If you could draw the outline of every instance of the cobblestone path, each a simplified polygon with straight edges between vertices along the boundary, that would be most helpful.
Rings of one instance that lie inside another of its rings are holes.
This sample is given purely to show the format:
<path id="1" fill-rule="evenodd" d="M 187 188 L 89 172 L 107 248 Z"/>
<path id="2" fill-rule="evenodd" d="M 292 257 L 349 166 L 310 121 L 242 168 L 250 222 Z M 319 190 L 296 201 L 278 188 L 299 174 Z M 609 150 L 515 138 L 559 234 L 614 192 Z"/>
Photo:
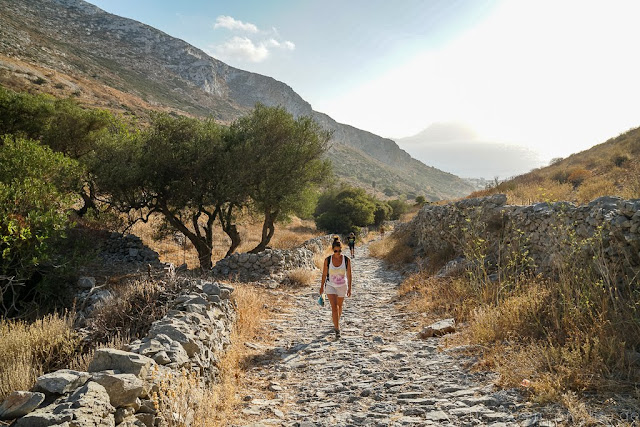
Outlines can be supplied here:
<path id="1" fill-rule="evenodd" d="M 342 338 L 334 338 L 330 308 L 317 306 L 315 293 L 307 291 L 296 296 L 293 307 L 272 321 L 272 330 L 277 338 L 273 348 L 247 343 L 261 352 L 247 375 L 253 388 L 246 397 L 239 425 L 248 426 L 274 425 L 279 426 L 408 426 L 441 425 L 469 426 L 476 425 L 509 426 L 558 425 L 554 422 L 542 420 L 539 414 L 528 412 L 520 396 L 514 391 L 499 391 L 492 385 L 494 378 L 489 374 L 468 372 L 462 365 L 468 361 L 452 352 L 438 351 L 439 338 L 421 340 L 406 325 L 406 317 L 392 305 L 401 276 L 386 268 L 381 261 L 368 256 L 366 246 L 358 248 L 353 263 L 353 296 L 346 299 L 342 321 Z"/>

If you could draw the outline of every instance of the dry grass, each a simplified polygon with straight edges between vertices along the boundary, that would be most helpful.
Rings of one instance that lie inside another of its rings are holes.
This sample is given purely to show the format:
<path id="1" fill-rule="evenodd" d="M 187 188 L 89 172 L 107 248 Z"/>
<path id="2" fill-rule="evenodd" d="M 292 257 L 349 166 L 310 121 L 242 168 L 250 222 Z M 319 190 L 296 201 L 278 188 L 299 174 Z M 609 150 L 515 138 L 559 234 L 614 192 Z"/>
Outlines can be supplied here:
<path id="1" fill-rule="evenodd" d="M 414 261 L 414 251 L 408 244 L 408 235 L 400 233 L 394 233 L 376 241 L 372 242 L 369 246 L 369 255 L 382 259 L 391 265 L 400 266 L 407 264 Z"/>
<path id="2" fill-rule="evenodd" d="M 127 342 L 143 337 L 150 327 L 152 322 L 161 318 L 167 313 L 172 290 L 178 285 L 173 282 L 168 283 L 149 280 L 134 280 L 130 279 L 118 284 L 112 284 L 109 288 L 114 297 L 108 300 L 104 304 L 93 311 L 88 321 L 92 334 L 92 341 L 98 343 L 105 343 L 113 340 Z"/>
<path id="3" fill-rule="evenodd" d="M 63 316 L 52 314 L 32 323 L 8 320 L 0 320 L 0 347 L 2 354 L 0 361 L 0 402 L 8 394 L 16 390 L 29 390 L 34 383 L 36 378 L 46 372 L 65 366 L 79 349 L 79 340 L 72 328 L 72 315 Z"/>
<path id="4" fill-rule="evenodd" d="M 409 298 L 408 309 L 426 314 L 425 321 L 451 316 L 468 325 L 453 341 L 479 345 L 483 358 L 477 367 L 495 370 L 500 374 L 500 384 L 506 387 L 520 387 L 523 380 L 528 380 L 527 388 L 533 401 L 571 403 L 577 417 L 588 423 L 588 417 L 580 412 L 581 405 L 565 398 L 573 393 L 592 392 L 630 394 L 640 380 L 640 371 L 632 352 L 640 347 L 640 318 L 637 308 L 640 304 L 640 296 L 633 286 L 633 279 L 621 277 L 616 266 L 603 262 L 601 236 L 584 239 L 568 236 L 558 229 L 557 272 L 552 280 L 522 274 L 522 269 L 500 268 L 500 280 L 491 281 L 482 266 L 469 267 L 463 276 L 439 280 L 424 272 L 408 278 L 400 288 L 400 295 Z M 466 259 L 474 259 L 470 253 Z"/>
<path id="5" fill-rule="evenodd" d="M 286 274 L 286 278 L 289 283 L 294 287 L 305 287 L 310 285 L 314 283 L 317 279 L 318 275 L 318 271 L 311 270 L 304 268 L 295 268 L 297 269 L 289 270 Z"/>
<path id="6" fill-rule="evenodd" d="M 153 398 L 170 426 L 198 425 L 203 426 L 226 426 L 237 416 L 241 393 L 240 392 L 244 387 L 246 362 L 250 357 L 252 351 L 243 343 L 255 340 L 258 335 L 265 335 L 260 331 L 263 320 L 268 317 L 269 313 L 264 303 L 265 297 L 264 292 L 249 285 L 235 284 L 234 299 L 237 305 L 237 318 L 231 338 L 231 343 L 227 348 L 219 364 L 220 376 L 218 383 L 210 387 L 203 387 L 196 376 L 185 371 L 178 376 L 161 378 L 160 390 Z"/>
<path id="7" fill-rule="evenodd" d="M 428 314 L 427 321 L 443 317 L 454 317 L 457 322 L 464 322 L 468 320 L 478 305 L 478 301 L 470 296 L 464 279 L 458 278 L 436 278 L 425 272 L 420 272 L 409 277 L 403 282 L 399 289 L 400 296 L 409 298 L 408 307 L 411 311 Z"/>
<path id="8" fill-rule="evenodd" d="M 186 263 L 189 269 L 197 268 L 199 264 L 197 253 L 192 244 L 180 235 L 174 234 L 159 236 L 156 231 L 162 224 L 162 217 L 155 216 L 147 223 L 138 223 L 132 228 L 132 232 L 141 238 L 145 244 L 157 252 L 162 262 L 170 262 L 177 266 Z M 295 217 L 285 224 L 280 223 L 276 224 L 276 230 L 269 246 L 275 249 L 290 249 L 298 246 L 305 241 L 323 234 L 316 230 L 314 222 L 309 220 L 303 220 Z M 246 252 L 254 248 L 260 242 L 262 230 L 262 223 L 260 219 L 254 218 L 248 213 L 242 213 L 238 221 L 242 244 L 237 248 L 237 252 Z M 212 258 L 213 263 L 223 258 L 229 249 L 230 240 L 216 223 L 214 231 Z"/>
<path id="9" fill-rule="evenodd" d="M 640 128 L 636 128 L 591 149 L 573 155 L 544 168 L 538 169 L 501 183 L 489 189 L 472 193 L 469 197 L 480 197 L 497 193 L 505 193 L 510 204 L 527 204 L 538 202 L 564 200 L 579 203 L 585 203 L 602 196 L 617 196 L 627 199 L 640 197 Z"/>

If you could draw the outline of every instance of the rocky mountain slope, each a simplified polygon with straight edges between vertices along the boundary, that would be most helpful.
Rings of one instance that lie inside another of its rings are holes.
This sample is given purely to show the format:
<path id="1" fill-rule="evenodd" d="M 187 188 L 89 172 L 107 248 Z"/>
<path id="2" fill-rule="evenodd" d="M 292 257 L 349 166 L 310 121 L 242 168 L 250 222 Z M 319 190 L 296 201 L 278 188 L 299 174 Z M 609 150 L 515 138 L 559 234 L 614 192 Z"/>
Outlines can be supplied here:
<path id="1" fill-rule="evenodd" d="M 233 68 L 185 42 L 139 22 L 110 14 L 81 0 L 0 0 L 0 83 L 9 87 L 16 86 L 20 75 L 37 84 L 36 90 L 54 93 L 61 90 L 70 80 L 76 87 L 71 93 L 75 96 L 91 93 L 95 105 L 104 106 L 106 98 L 112 97 L 105 103 L 120 110 L 133 111 L 146 106 L 202 116 L 211 116 L 223 122 L 229 122 L 248 111 L 258 102 L 271 106 L 280 105 L 296 116 L 309 115 L 334 132 L 334 148 L 331 157 L 343 157 L 345 163 L 360 163 L 362 158 L 367 160 L 368 169 L 346 171 L 361 186 L 375 186 L 379 189 L 387 188 L 398 194 L 422 194 L 432 199 L 460 197 L 474 190 L 468 183 L 451 174 L 429 167 L 414 159 L 393 141 L 337 122 L 325 114 L 313 111 L 312 107 L 287 85 L 269 77 Z M 38 74 L 34 66 L 40 67 L 45 73 L 45 78 L 29 78 Z M 63 82 L 53 82 L 58 72 L 64 76 Z"/>

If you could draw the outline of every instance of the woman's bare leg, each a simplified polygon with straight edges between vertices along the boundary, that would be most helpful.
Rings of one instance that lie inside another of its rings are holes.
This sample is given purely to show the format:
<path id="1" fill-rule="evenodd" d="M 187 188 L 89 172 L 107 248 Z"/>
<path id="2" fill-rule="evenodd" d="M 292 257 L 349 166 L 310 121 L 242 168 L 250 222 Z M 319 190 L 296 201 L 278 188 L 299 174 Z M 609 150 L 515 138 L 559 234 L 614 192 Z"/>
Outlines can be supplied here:
<path id="1" fill-rule="evenodd" d="M 332 318 L 334 326 L 334 329 L 339 329 L 339 318 L 340 318 L 342 302 L 340 302 L 340 307 L 338 307 L 338 300 L 343 298 L 336 297 L 338 296 L 334 294 L 327 294 L 328 299 L 329 299 L 332 311 Z"/>
<path id="2" fill-rule="evenodd" d="M 336 296 L 336 301 L 338 316 L 338 324 L 339 326 L 339 321 L 341 317 L 342 313 L 344 298 L 345 297 L 340 297 Z"/>

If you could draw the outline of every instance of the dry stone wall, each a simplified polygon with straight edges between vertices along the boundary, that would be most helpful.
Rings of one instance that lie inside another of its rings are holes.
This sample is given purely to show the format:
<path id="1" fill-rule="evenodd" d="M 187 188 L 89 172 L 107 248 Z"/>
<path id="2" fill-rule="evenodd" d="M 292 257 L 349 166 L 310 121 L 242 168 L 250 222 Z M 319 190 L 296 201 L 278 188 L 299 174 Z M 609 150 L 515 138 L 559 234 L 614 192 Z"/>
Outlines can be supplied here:
<path id="1" fill-rule="evenodd" d="M 218 353 L 230 342 L 229 336 L 235 317 L 235 310 L 230 298 L 234 288 L 214 282 L 204 282 L 199 279 L 184 279 L 183 292 L 173 302 L 172 308 L 165 317 L 155 322 L 146 336 L 129 344 L 126 351 L 109 348 L 97 350 L 86 372 L 64 369 L 40 376 L 31 391 L 18 391 L 11 394 L 0 406 L 0 419 L 16 419 L 12 425 L 16 427 L 33 427 L 62 426 L 72 427 L 91 426 L 128 426 L 148 427 L 164 425 L 151 400 L 151 394 L 157 390 L 159 379 L 178 375 L 181 370 L 196 373 L 203 382 L 215 379 L 217 372 Z"/>
<path id="2" fill-rule="evenodd" d="M 129 263 L 143 265 L 150 264 L 155 267 L 163 267 L 163 264 L 160 262 L 158 253 L 143 244 L 142 240 L 137 236 L 130 234 L 124 235 L 117 232 L 112 232 L 107 240 L 103 244 L 101 248 L 100 255 L 105 262 L 116 263 Z"/>
<path id="3" fill-rule="evenodd" d="M 235 253 L 217 262 L 212 270 L 214 276 L 226 278 L 237 278 L 243 280 L 256 280 L 266 276 L 281 274 L 288 270 L 299 268 L 314 269 L 314 253 L 320 253 L 332 242 L 331 236 L 322 236 L 305 241 L 300 247 L 286 250 L 278 249 L 268 249 L 257 254 L 243 253 Z"/>
<path id="4" fill-rule="evenodd" d="M 413 240 L 422 256 L 430 257 L 446 255 L 450 258 L 462 255 L 472 247 L 483 246 L 487 256 L 486 261 L 495 264 L 502 258 L 525 254 L 532 260 L 532 267 L 539 273 L 552 273 L 566 258 L 567 248 L 574 246 L 582 247 L 585 260 L 597 256 L 610 265 L 616 267 L 620 275 L 632 280 L 637 280 L 640 269 L 640 199 L 626 200 L 614 197 L 601 197 L 587 204 L 578 206 L 568 202 L 542 203 L 526 206 L 516 206 L 506 205 L 506 195 L 498 194 L 486 198 L 468 199 L 445 205 L 425 205 L 406 228 L 413 234 Z M 580 257 L 572 260 L 578 262 Z"/>

